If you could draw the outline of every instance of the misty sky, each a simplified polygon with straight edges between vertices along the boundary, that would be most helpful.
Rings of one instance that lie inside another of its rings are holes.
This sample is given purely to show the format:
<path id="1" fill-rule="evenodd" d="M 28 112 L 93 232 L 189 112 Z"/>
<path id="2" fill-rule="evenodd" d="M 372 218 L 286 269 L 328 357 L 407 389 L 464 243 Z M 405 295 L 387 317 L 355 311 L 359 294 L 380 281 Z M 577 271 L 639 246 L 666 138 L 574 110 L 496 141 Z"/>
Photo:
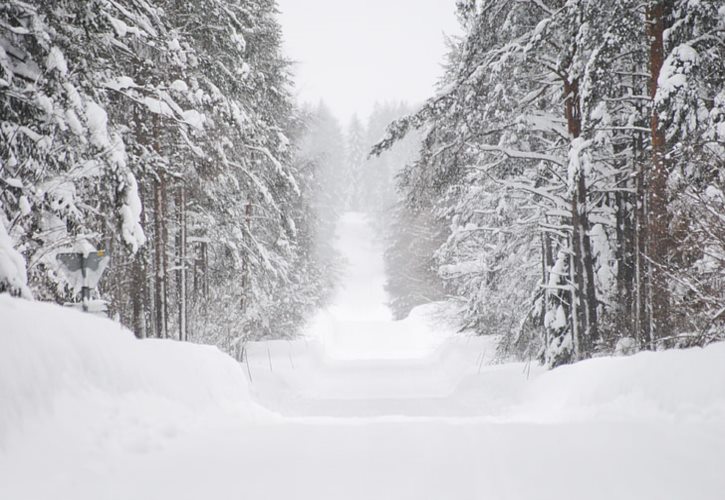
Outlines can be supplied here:
<path id="1" fill-rule="evenodd" d="M 285 49 L 288 56 L 295 61 L 296 91 L 302 101 L 316 102 L 323 98 L 341 120 L 346 121 L 355 113 L 366 119 L 375 101 L 404 100 L 413 103 L 421 102 L 433 93 L 436 80 L 442 73 L 441 64 L 446 50 L 442 33 L 454 34 L 459 31 L 454 8 L 455 0 L 278 0 L 285 40 Z"/>

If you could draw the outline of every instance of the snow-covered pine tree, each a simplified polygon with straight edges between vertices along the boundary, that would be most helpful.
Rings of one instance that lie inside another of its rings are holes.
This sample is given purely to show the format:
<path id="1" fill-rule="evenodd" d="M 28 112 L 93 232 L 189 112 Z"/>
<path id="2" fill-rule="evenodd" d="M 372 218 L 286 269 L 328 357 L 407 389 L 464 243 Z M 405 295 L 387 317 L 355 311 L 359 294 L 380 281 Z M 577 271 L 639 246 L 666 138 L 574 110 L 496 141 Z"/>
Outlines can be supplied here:
<path id="1" fill-rule="evenodd" d="M 672 238 L 675 227 L 665 221 L 683 200 L 674 196 L 671 172 L 679 149 L 686 150 L 687 138 L 692 139 L 691 159 L 704 151 L 710 162 L 723 160 L 714 144 L 723 72 L 716 62 L 722 48 L 715 42 L 722 33 L 722 12 L 711 3 L 675 2 L 663 25 L 663 69 L 672 72 L 671 93 L 648 91 L 652 37 L 647 36 L 653 27 L 638 3 L 627 0 L 604 3 L 584 1 L 537 2 L 461 1 L 457 4 L 466 35 L 453 47 L 439 93 L 414 114 L 391 124 L 386 138 L 373 150 L 379 153 L 417 127 L 426 129 L 421 160 L 404 171 L 401 184 L 410 200 L 449 219 L 452 237 L 437 252 L 452 292 L 467 300 L 469 325 L 495 325 L 507 332 L 502 347 L 527 356 L 541 344 L 542 360 L 551 367 L 612 349 L 621 337 L 635 337 L 643 348 L 666 333 L 656 303 L 688 281 L 675 276 L 669 250 L 659 257 L 657 244 Z M 664 170 L 666 182 L 652 183 L 650 166 L 653 154 L 649 116 L 655 116 L 669 124 L 656 127 L 667 140 L 660 147 L 671 166 Z M 657 233 L 652 235 L 653 189 L 664 193 L 665 206 L 654 207 L 666 216 Z M 677 33 L 698 43 L 706 58 L 694 57 Z M 689 172 L 708 172 L 688 161 L 682 163 Z M 667 291 L 657 292 L 664 285 L 650 280 L 665 275 Z M 679 275 L 692 274 L 693 266 L 684 264 Z M 695 66 L 701 59 L 709 70 L 698 73 Z M 710 184 L 711 195 L 719 188 Z"/>
<path id="2" fill-rule="evenodd" d="M 435 253 L 445 240 L 445 229 L 429 211 L 413 209 L 404 200 L 399 202 L 392 211 L 388 211 L 388 218 L 385 233 L 386 250 L 384 255 L 387 281 L 385 286 L 389 299 L 389 305 L 396 319 L 404 319 L 416 306 L 445 299 L 445 290 L 444 285 L 437 272 Z"/>
<path id="3" fill-rule="evenodd" d="M 26 256 L 31 287 L 39 299 L 67 300 L 72 294 L 58 270 L 55 257 L 59 251 L 83 247 L 86 242 L 101 247 L 111 238 L 133 253 L 146 240 L 139 224 L 140 208 L 136 179 L 129 165 L 126 148 L 119 129 L 110 124 L 104 104 L 100 66 L 94 57 L 79 59 L 79 46 L 87 44 L 95 50 L 103 44 L 82 26 L 93 21 L 83 16 L 91 5 L 87 2 L 59 2 L 52 7 L 43 2 L 9 2 L 0 7 L 0 16 L 4 21 L 0 30 L 3 117 L 2 176 L 15 185 L 16 192 L 3 191 L 2 207 L 15 246 Z"/>
<path id="4" fill-rule="evenodd" d="M 313 282 L 304 293 L 295 294 L 291 281 L 311 258 L 304 246 L 297 243 L 296 218 L 313 204 L 300 189 L 292 162 L 294 148 L 287 136 L 295 114 L 286 62 L 282 54 L 274 0 L 176 2 L 61 0 L 57 2 L 5 2 L 0 8 L 0 99 L 3 140 L 0 147 L 0 207 L 2 211 L 4 262 L 13 262 L 12 274 L 4 264 L 3 287 L 24 294 L 23 272 L 27 271 L 29 288 L 38 298 L 65 301 L 74 295 L 57 271 L 56 252 L 71 248 L 102 247 L 110 252 L 114 261 L 99 290 L 116 314 L 140 336 L 153 335 L 205 340 L 233 352 L 249 335 L 288 335 L 291 318 L 296 321 L 315 299 Z"/>
<path id="5" fill-rule="evenodd" d="M 653 2 L 650 6 L 650 16 L 661 17 L 662 32 L 661 68 L 650 90 L 653 100 L 652 125 L 653 157 L 650 169 L 652 180 L 650 198 L 663 199 L 665 207 L 658 206 L 659 213 L 650 214 L 650 258 L 652 263 L 653 326 L 656 330 L 658 343 L 664 345 L 691 345 L 722 332 L 722 311 L 725 306 L 722 224 L 714 215 L 722 212 L 723 173 L 725 169 L 725 133 L 723 107 L 725 92 L 725 48 L 722 43 L 725 33 L 725 9 L 717 2 L 674 2 Z M 667 245 L 659 245 L 658 235 L 665 231 Z M 665 294 L 656 296 L 658 288 L 667 287 Z M 658 170 L 660 156 L 665 170 Z M 656 157 L 655 144 L 662 152 Z"/>

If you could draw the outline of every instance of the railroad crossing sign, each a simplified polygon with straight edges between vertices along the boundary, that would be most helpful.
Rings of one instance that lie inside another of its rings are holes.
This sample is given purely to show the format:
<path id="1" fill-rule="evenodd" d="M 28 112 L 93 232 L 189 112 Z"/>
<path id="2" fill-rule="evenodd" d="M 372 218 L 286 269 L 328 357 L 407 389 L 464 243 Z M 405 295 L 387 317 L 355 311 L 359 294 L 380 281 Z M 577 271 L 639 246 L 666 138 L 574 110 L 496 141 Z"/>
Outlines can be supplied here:
<path id="1" fill-rule="evenodd" d="M 88 253 L 62 253 L 57 255 L 57 259 L 61 265 L 61 269 L 67 278 L 69 283 L 77 293 L 80 289 L 84 312 L 88 310 L 88 302 L 90 299 L 90 291 L 96 287 L 108 265 L 110 260 L 109 256 L 102 250 Z"/>

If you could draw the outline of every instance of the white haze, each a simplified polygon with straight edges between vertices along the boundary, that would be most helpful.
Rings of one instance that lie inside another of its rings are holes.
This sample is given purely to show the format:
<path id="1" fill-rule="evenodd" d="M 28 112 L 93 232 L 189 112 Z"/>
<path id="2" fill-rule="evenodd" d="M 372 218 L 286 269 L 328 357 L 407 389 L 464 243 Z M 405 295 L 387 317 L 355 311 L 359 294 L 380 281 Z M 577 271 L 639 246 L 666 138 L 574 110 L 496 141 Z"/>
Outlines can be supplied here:
<path id="1" fill-rule="evenodd" d="M 460 31 L 455 15 L 455 0 L 369 0 L 361 1 L 319 0 L 278 0 L 286 54 L 296 62 L 294 69 L 297 93 L 301 101 L 316 103 L 323 99 L 344 124 L 356 112 L 364 121 L 369 116 L 375 102 L 392 101 L 420 102 L 431 95 L 442 72 L 441 63 L 446 52 L 444 34 L 453 35 Z"/>

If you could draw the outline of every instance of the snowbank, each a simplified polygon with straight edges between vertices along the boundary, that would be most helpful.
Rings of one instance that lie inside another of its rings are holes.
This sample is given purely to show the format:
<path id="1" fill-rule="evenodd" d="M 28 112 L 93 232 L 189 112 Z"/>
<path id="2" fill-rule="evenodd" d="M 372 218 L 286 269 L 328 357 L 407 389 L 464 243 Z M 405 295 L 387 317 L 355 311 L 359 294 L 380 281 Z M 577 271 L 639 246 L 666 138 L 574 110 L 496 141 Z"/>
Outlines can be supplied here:
<path id="1" fill-rule="evenodd" d="M 655 352 L 644 352 L 628 357 L 612 357 L 593 359 L 541 373 L 526 387 L 515 413 L 522 418 L 534 415 L 539 419 L 559 421 L 565 419 L 605 419 L 698 421 L 725 422 L 725 343 L 717 343 L 704 348 Z"/>
<path id="2" fill-rule="evenodd" d="M 448 338 L 455 333 L 456 329 L 451 321 L 446 321 L 452 306 L 446 303 L 435 303 L 413 308 L 408 318 L 398 321 L 377 318 L 368 320 L 351 317 L 341 308 L 334 306 L 319 312 L 307 327 L 307 338 L 320 341 L 326 355 L 332 359 L 350 361 L 368 359 L 411 359 L 420 358 L 432 353 Z"/>
<path id="3" fill-rule="evenodd" d="M 386 338 L 379 358 L 341 359 L 329 356 L 326 346 L 315 340 L 248 344 L 248 370 L 253 380 L 252 389 L 256 397 L 268 407 L 286 416 L 322 416 L 353 417 L 366 416 L 445 417 L 483 420 L 494 423 L 623 422 L 715 423 L 725 426 L 725 342 L 703 348 L 642 353 L 628 357 L 597 358 L 549 371 L 535 364 L 515 363 L 492 365 L 496 350 L 496 338 L 456 336 L 449 337 L 433 349 L 424 331 L 418 340 L 420 357 L 412 357 L 409 349 L 398 358 L 391 357 L 391 348 L 410 343 L 414 338 L 408 321 L 391 323 L 371 337 Z M 358 344 L 362 334 L 344 324 L 332 336 L 341 344 Z M 430 312 L 418 311 L 415 321 L 420 321 Z"/>
<path id="4" fill-rule="evenodd" d="M 26 297 L 31 297 L 31 293 L 27 286 L 26 264 L 22 255 L 13 248 L 12 241 L 5 228 L 3 221 L 0 218 L 0 289 L 6 289 L 19 292 Z"/>
<path id="5" fill-rule="evenodd" d="M 467 373 L 449 397 L 454 402 L 452 406 L 464 410 L 469 415 L 486 417 L 498 422 L 520 422 L 543 423 L 591 421 L 606 422 L 636 421 L 709 422 L 725 425 L 725 342 L 706 347 L 658 352 L 644 352 L 628 357 L 607 357 L 588 360 L 549 371 L 535 364 L 515 363 L 480 367 L 475 373 L 469 357 Z M 464 353 L 460 351 L 457 359 L 465 361 Z M 455 351 L 465 349 L 461 346 L 449 348 Z"/>
<path id="6" fill-rule="evenodd" d="M 0 295 L 0 428 L 0 448 L 7 436 L 31 420 L 47 417 L 61 420 L 72 417 L 80 427 L 87 423 L 127 414 L 136 419 L 182 418 L 201 414 L 230 412 L 245 413 L 252 411 L 245 376 L 238 364 L 215 348 L 168 341 L 152 340 L 138 341 L 131 333 L 112 321 L 46 303 L 32 302 Z"/>

